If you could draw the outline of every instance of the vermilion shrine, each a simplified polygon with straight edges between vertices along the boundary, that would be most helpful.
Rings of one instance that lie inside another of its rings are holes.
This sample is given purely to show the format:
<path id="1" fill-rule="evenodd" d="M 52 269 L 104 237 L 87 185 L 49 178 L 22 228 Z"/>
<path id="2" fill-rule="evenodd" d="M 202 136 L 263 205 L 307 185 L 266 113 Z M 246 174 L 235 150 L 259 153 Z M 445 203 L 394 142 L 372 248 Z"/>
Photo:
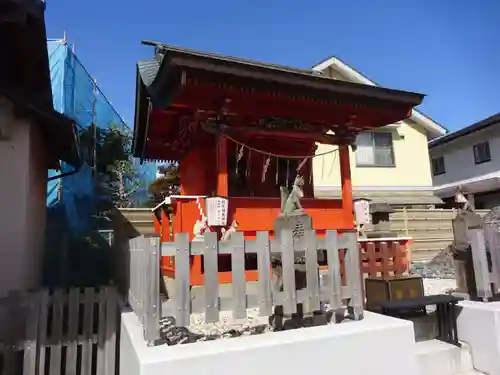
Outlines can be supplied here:
<path id="1" fill-rule="evenodd" d="M 332 229 L 342 232 L 355 230 L 349 148 L 355 148 L 356 135 L 364 130 L 375 129 L 406 119 L 423 98 L 421 94 L 351 83 L 327 78 L 316 72 L 184 49 L 151 42 L 144 42 L 155 46 L 155 59 L 138 63 L 134 144 L 134 155 L 148 161 L 178 162 L 180 166 L 181 195 L 169 197 L 154 211 L 162 241 L 172 241 L 176 233 L 189 232 L 194 240 L 206 230 L 219 231 L 221 240 L 227 239 L 232 231 L 241 231 L 247 239 L 254 239 L 257 231 L 268 231 L 273 235 L 277 218 L 304 212 L 319 236 Z M 318 143 L 337 145 L 331 152 L 338 152 L 341 177 L 341 199 L 315 199 L 313 195 L 313 181 L 312 162 Z M 194 256 L 192 262 L 191 285 L 203 284 L 203 262 L 201 256 Z M 220 282 L 231 282 L 231 274 L 221 254 L 219 269 Z M 164 276 L 173 276 L 174 260 L 166 257 L 162 261 Z M 250 258 L 247 265 L 247 280 L 257 280 L 257 274 Z M 163 208 L 168 205 L 173 208 L 173 216 L 168 216 Z M 207 212 L 213 204 L 218 205 L 211 213 Z M 217 225 L 208 225 L 218 220 Z"/>

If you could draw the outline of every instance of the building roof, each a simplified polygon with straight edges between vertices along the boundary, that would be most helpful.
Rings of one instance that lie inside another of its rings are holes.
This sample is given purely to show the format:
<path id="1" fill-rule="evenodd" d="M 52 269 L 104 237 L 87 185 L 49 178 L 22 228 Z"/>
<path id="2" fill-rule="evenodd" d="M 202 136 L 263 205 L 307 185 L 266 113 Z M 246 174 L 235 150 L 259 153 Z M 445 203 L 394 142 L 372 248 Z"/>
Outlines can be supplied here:
<path id="1" fill-rule="evenodd" d="M 378 87 L 367 87 L 352 82 L 336 81 L 332 86 L 332 80 L 316 70 L 312 69 L 302 69 L 258 61 L 183 48 L 152 41 L 143 41 L 143 44 L 156 46 L 157 55 L 151 60 L 138 62 L 139 70 L 145 84 L 150 81 L 152 87 L 158 80 L 161 68 L 168 65 L 171 59 L 178 58 L 176 64 L 188 67 L 205 69 L 211 71 L 223 73 L 236 74 L 253 78 L 264 78 L 256 75 L 256 72 L 274 72 L 282 76 L 266 76 L 265 78 L 275 78 L 279 82 L 278 77 L 290 84 L 296 83 L 290 80 L 294 78 L 306 78 L 298 82 L 307 86 L 332 90 L 351 90 L 357 93 L 378 94 L 381 99 L 397 99 L 402 102 L 407 102 L 415 105 L 419 105 L 425 95 L 406 91 Z M 147 73 L 143 70 L 147 64 L 148 68 Z M 245 68 L 249 70 L 243 72 Z"/>
<path id="2" fill-rule="evenodd" d="M 500 112 L 487 118 L 468 126 L 456 131 L 430 141 L 429 146 L 430 149 L 437 147 L 459 138 L 473 133 L 487 128 L 491 126 L 496 125 L 500 123 Z"/>
<path id="3" fill-rule="evenodd" d="M 373 203 L 381 203 L 395 206 L 402 205 L 431 205 L 442 204 L 443 202 L 439 197 L 435 196 L 432 190 L 384 190 L 383 186 L 379 190 L 373 189 L 361 189 L 354 187 L 353 190 L 353 199 L 369 199 Z M 325 199 L 341 199 L 341 193 L 340 188 L 314 186 L 314 194 L 316 198 Z"/>
<path id="4" fill-rule="evenodd" d="M 13 104 L 14 114 L 19 117 L 27 117 L 41 127 L 46 142 L 52 158 L 50 167 L 56 166 L 58 160 L 62 160 L 76 167 L 80 165 L 80 160 L 74 122 L 70 119 L 54 110 L 53 106 L 44 14 L 45 10 L 45 3 L 40 0 L 29 0 L 21 1 L 7 0 L 0 11 L 0 40 L 3 50 L 8 52 L 0 60 L 0 94 Z"/>
<path id="5" fill-rule="evenodd" d="M 152 109 L 166 109 L 178 94 L 181 87 L 185 87 L 189 80 L 189 72 L 193 72 L 197 81 L 197 74 L 213 74 L 214 79 L 219 82 L 228 80 L 234 83 L 238 79 L 244 91 L 252 94 L 256 88 L 285 93 L 297 97 L 311 99 L 311 103 L 344 100 L 353 100 L 395 113 L 404 109 L 404 115 L 399 116 L 397 121 L 406 117 L 410 109 L 422 102 L 424 95 L 416 93 L 379 87 L 352 82 L 333 80 L 327 77 L 323 73 L 313 69 L 301 69 L 211 53 L 202 52 L 144 40 L 143 44 L 156 46 L 156 53 L 153 59 L 138 62 L 137 70 L 136 113 L 134 131 L 134 155 L 143 158 L 147 130 Z"/>
<path id="6" fill-rule="evenodd" d="M 322 72 L 331 67 L 353 82 L 359 83 L 372 86 L 380 86 L 372 80 L 369 79 L 361 73 L 350 66 L 336 56 L 330 56 L 312 67 L 313 70 Z M 416 109 L 413 109 L 411 119 L 424 128 L 427 132 L 430 139 L 442 136 L 448 132 L 448 129 Z"/>

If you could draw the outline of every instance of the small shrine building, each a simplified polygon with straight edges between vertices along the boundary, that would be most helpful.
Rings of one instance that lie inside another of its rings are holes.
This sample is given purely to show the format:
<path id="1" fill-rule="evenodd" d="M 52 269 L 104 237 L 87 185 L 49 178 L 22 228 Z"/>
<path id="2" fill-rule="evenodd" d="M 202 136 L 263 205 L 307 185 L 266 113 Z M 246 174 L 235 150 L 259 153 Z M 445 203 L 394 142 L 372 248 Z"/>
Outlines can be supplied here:
<path id="1" fill-rule="evenodd" d="M 229 229 L 242 231 L 247 239 L 255 237 L 257 231 L 268 231 L 273 235 L 276 218 L 287 209 L 284 205 L 297 194 L 300 208 L 310 217 L 312 228 L 321 236 L 326 230 L 355 231 L 349 155 L 349 148 L 355 148 L 356 136 L 362 131 L 379 128 L 408 118 L 413 108 L 423 102 L 422 94 L 346 82 L 324 77 L 321 73 L 306 69 L 300 69 L 185 49 L 152 42 L 142 42 L 155 47 L 153 59 L 138 62 L 133 153 L 143 161 L 178 162 L 180 167 L 181 195 L 169 197 L 155 212 L 163 241 L 172 241 L 174 233 L 189 232 L 194 239 L 205 230 L 217 230 L 223 233 Z M 341 199 L 316 199 L 313 195 L 314 178 L 311 164 L 319 143 L 337 146 L 331 152 L 338 152 L 341 177 Z M 205 201 L 207 197 L 224 197 L 227 203 L 223 227 L 208 228 Z M 167 205 L 173 209 L 173 215 L 167 215 L 160 207 Z"/>

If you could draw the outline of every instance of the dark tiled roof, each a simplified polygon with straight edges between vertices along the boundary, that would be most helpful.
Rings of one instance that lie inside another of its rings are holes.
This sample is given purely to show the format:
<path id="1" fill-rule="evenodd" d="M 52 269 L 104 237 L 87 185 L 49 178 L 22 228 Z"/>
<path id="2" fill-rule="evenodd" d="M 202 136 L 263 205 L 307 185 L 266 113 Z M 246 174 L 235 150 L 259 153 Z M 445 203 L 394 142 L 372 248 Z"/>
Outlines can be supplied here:
<path id="1" fill-rule="evenodd" d="M 316 72 L 311 69 L 303 69 L 276 64 L 263 62 L 242 58 L 208 52 L 204 52 L 192 49 L 174 46 L 152 41 L 143 41 L 142 43 L 146 45 L 151 45 L 156 47 L 159 53 L 177 52 L 194 56 L 207 58 L 220 61 L 232 62 L 249 66 L 260 67 L 268 69 L 273 69 L 281 71 L 286 71 L 292 73 L 303 74 L 315 76 L 322 76 L 321 72 Z"/>
<path id="2" fill-rule="evenodd" d="M 451 141 L 489 127 L 500 123 L 500 113 L 496 114 L 478 122 L 454 132 L 445 135 L 441 137 L 435 139 L 429 142 L 429 148 L 433 148 L 447 143 Z"/>
<path id="3" fill-rule="evenodd" d="M 146 87 L 150 86 L 153 82 L 157 75 L 161 65 L 161 59 L 156 57 L 149 60 L 142 60 L 138 62 L 138 70 L 141 78 L 143 82 Z"/>
<path id="4" fill-rule="evenodd" d="M 283 82 L 290 84 L 296 84 L 322 90 L 344 92 L 349 91 L 350 94 L 365 95 L 375 95 L 384 100 L 393 100 L 397 97 L 397 101 L 409 103 L 416 105 L 420 104 L 425 95 L 402 90 L 391 89 L 379 86 L 373 86 L 344 81 L 334 80 L 312 69 L 302 69 L 276 64 L 257 61 L 236 57 L 178 47 L 151 41 L 143 41 L 143 44 L 155 46 L 157 54 L 163 58 L 158 72 L 159 76 L 170 60 L 180 56 L 183 64 L 189 59 L 200 61 L 203 68 L 214 72 L 234 74 L 252 78 L 256 72 L 267 74 L 268 79 L 274 72 L 276 83 Z"/>

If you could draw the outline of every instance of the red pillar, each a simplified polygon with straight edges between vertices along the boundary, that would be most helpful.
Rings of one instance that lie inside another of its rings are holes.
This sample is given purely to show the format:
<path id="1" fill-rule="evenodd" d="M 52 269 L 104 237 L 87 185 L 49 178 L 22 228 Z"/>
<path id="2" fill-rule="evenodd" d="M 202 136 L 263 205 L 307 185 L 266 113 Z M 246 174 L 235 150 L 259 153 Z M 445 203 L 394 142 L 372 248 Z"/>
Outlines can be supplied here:
<path id="1" fill-rule="evenodd" d="M 339 156 L 341 179 L 341 184 L 342 206 L 344 213 L 345 217 L 349 217 L 352 224 L 354 227 L 353 201 L 352 186 L 350 166 L 349 151 L 349 145 L 340 145 L 339 148 Z"/>
<path id="2" fill-rule="evenodd" d="M 228 196 L 228 182 L 227 159 L 227 139 L 221 135 L 218 140 L 217 151 L 217 195 L 222 196 Z"/>

